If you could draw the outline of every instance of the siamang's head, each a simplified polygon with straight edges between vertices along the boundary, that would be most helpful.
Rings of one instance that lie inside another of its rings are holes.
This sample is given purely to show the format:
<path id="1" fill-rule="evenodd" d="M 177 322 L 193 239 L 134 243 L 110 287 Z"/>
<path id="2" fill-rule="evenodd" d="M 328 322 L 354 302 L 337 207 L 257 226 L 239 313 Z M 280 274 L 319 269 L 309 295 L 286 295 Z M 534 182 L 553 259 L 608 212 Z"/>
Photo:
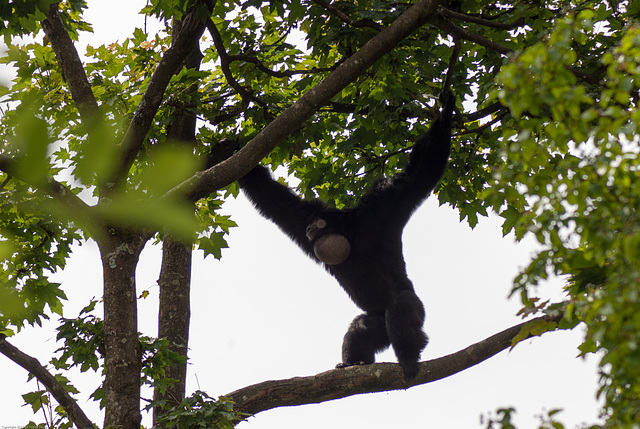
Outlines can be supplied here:
<path id="1" fill-rule="evenodd" d="M 315 254 L 318 259 L 328 265 L 337 265 L 346 261 L 349 256 L 351 249 L 350 243 L 346 237 L 340 233 L 342 225 L 340 210 L 327 210 L 321 214 L 310 219 L 306 230 L 306 235 L 308 239 L 313 245 L 313 249 Z"/>

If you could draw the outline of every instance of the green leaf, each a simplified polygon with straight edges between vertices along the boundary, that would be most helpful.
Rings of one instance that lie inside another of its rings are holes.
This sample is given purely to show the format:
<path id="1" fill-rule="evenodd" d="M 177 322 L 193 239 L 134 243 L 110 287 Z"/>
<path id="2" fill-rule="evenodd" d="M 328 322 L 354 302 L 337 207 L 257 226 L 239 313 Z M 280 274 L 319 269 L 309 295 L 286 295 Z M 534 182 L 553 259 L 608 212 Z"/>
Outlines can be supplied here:
<path id="1" fill-rule="evenodd" d="M 216 259 L 221 259 L 222 255 L 222 249 L 228 248 L 228 244 L 224 238 L 225 234 L 224 232 L 213 232 L 208 236 L 200 237 L 198 245 L 199 249 L 203 250 L 205 257 L 212 255 Z"/>

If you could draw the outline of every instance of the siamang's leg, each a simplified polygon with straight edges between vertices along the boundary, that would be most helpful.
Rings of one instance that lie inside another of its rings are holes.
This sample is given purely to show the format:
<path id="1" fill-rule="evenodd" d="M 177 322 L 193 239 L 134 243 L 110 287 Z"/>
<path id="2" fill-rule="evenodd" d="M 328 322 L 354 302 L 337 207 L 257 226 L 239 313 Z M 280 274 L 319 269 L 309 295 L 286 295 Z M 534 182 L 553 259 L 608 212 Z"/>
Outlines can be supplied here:
<path id="1" fill-rule="evenodd" d="M 424 307 L 422 303 L 413 291 L 405 290 L 400 293 L 386 311 L 386 327 L 389 339 L 407 380 L 414 378 L 418 371 L 418 363 L 421 352 L 428 342 L 428 338 L 422 329 L 424 321 L 425 315 Z"/>
<path id="2" fill-rule="evenodd" d="M 374 363 L 376 353 L 385 349 L 390 345 L 386 327 L 384 314 L 373 314 L 365 313 L 356 317 L 352 322 L 347 332 L 344 337 L 342 351 L 342 363 L 337 365 L 337 367 L 344 367 L 354 365 Z"/>

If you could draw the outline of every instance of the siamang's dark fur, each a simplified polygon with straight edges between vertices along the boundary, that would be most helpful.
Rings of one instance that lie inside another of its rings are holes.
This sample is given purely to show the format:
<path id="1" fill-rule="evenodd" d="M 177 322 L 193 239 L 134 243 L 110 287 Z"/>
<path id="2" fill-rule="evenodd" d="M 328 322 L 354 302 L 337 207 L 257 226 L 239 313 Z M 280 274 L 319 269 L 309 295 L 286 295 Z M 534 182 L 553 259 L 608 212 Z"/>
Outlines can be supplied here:
<path id="1" fill-rule="evenodd" d="M 408 380 L 417 375 L 419 356 L 429 340 L 422 329 L 425 315 L 423 304 L 416 295 L 406 272 L 401 239 L 403 229 L 413 212 L 437 185 L 447 165 L 451 143 L 451 120 L 456 98 L 449 93 L 441 114 L 431 125 L 429 130 L 414 146 L 403 172 L 378 182 L 353 207 L 340 210 L 328 207 L 320 200 L 301 200 L 288 188 L 273 180 L 268 170 L 259 165 L 239 181 L 241 187 L 262 215 L 273 221 L 311 257 L 317 260 L 314 254 L 314 244 L 317 239 L 328 234 L 339 234 L 347 238 L 350 245 L 350 254 L 344 262 L 334 265 L 325 264 L 326 269 L 334 276 L 356 304 L 366 312 L 354 318 L 344 338 L 342 354 L 343 362 L 337 367 L 373 363 L 375 354 L 391 345 Z M 320 230 L 314 227 L 321 218 Z M 314 234 L 309 234 L 309 229 L 315 229 Z"/>

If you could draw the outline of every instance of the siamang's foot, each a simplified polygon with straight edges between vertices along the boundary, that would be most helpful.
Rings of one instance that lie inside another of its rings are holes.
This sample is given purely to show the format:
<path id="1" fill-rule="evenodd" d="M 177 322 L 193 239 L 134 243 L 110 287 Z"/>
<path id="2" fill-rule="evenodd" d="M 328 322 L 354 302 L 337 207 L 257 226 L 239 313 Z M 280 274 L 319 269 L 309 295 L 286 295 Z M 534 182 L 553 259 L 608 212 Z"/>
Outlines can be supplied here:
<path id="1" fill-rule="evenodd" d="M 367 363 L 363 361 L 359 361 L 361 362 L 351 363 L 346 363 L 342 362 L 337 364 L 335 368 L 344 368 L 354 366 L 363 365 L 367 365 Z"/>
<path id="2" fill-rule="evenodd" d="M 415 362 L 411 361 L 411 362 L 400 363 L 401 368 L 402 367 L 404 375 L 405 380 L 408 382 L 414 379 L 416 376 L 419 370 L 419 362 Z"/>

